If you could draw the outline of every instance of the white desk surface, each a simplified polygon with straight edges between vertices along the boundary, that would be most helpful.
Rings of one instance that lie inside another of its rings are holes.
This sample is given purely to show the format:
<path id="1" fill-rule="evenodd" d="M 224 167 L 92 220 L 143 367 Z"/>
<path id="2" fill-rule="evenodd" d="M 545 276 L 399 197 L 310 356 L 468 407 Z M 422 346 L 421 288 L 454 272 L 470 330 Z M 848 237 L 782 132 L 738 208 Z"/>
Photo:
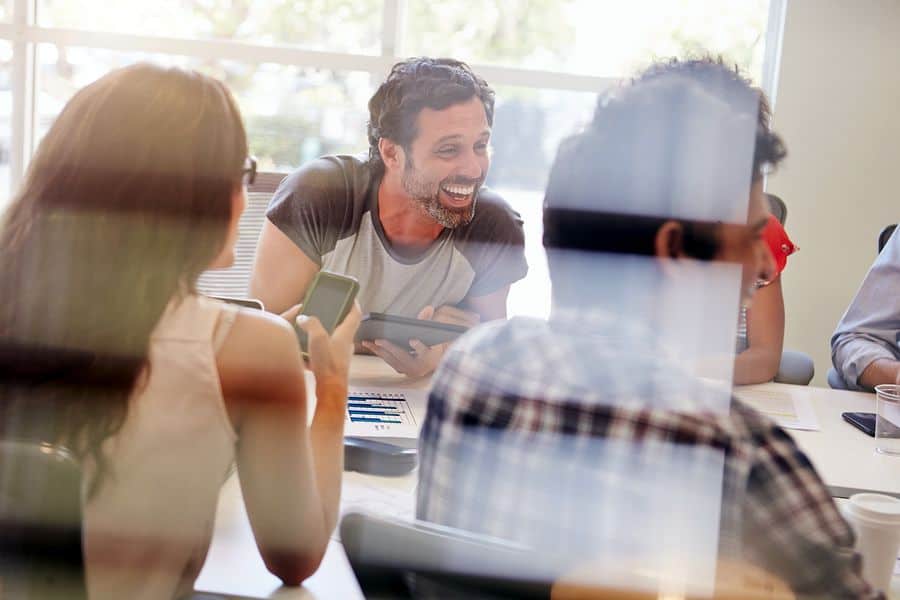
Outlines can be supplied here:
<path id="1" fill-rule="evenodd" d="M 363 598 L 335 531 L 319 570 L 299 588 L 282 588 L 279 580 L 267 571 L 258 553 L 245 511 L 237 477 L 233 476 L 223 487 L 217 512 L 213 540 L 205 565 L 196 583 L 196 590 L 259 598 L 296 599 L 331 599 L 350 600 Z M 770 383 L 752 387 L 811 394 L 821 431 L 791 431 L 798 444 L 808 455 L 835 496 L 843 497 L 861 490 L 879 491 L 900 497 L 900 458 L 875 454 L 873 440 L 843 421 L 839 413 L 846 411 L 874 411 L 874 395 L 868 394 Z M 416 472 L 400 477 L 380 477 L 347 472 L 343 477 L 342 513 L 358 506 L 376 514 L 410 517 L 414 514 Z M 354 357 L 351 385 L 404 387 L 418 389 L 427 388 L 427 380 L 408 381 L 398 376 L 374 357 Z M 900 599 L 900 576 L 894 576 L 891 597 Z"/>
<path id="2" fill-rule="evenodd" d="M 900 457 L 883 455 L 875 451 L 874 440 L 843 420 L 841 412 L 875 412 L 875 394 L 821 388 L 769 383 L 746 387 L 758 389 L 775 389 L 796 394 L 809 394 L 821 429 L 817 431 L 788 430 L 810 459 L 834 496 L 845 498 L 860 491 L 873 491 L 900 497 Z"/>

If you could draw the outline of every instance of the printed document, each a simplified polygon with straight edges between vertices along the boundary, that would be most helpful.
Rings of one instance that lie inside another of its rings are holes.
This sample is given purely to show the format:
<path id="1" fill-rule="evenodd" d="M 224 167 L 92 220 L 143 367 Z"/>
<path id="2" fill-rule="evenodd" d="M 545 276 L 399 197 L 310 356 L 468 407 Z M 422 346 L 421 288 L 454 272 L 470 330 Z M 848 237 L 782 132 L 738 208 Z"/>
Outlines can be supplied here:
<path id="1" fill-rule="evenodd" d="M 366 437 L 417 438 L 424 414 L 427 397 L 427 392 L 416 390 L 360 389 L 351 387 L 348 394 L 347 410 L 345 417 L 345 437 Z"/>
<path id="2" fill-rule="evenodd" d="M 773 420 L 783 428 L 803 430 L 820 430 L 819 424 L 807 389 L 797 386 L 789 391 L 739 387 L 735 388 L 734 393 L 739 399 Z"/>

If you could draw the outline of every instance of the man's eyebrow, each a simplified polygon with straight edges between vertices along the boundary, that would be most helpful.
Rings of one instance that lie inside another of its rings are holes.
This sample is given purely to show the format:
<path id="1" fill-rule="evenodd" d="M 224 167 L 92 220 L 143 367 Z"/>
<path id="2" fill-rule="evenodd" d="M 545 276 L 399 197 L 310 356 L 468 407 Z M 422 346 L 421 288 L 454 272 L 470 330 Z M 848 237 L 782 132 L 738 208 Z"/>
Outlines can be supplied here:
<path id="1" fill-rule="evenodd" d="M 436 146 L 448 142 L 461 140 L 464 136 L 461 134 L 452 134 L 441 137 L 432 145 Z M 491 133 L 491 129 L 486 129 L 479 135 L 479 139 L 485 137 L 489 137 Z"/>
<path id="2" fill-rule="evenodd" d="M 462 138 L 462 134 L 452 134 L 450 135 L 444 136 L 438 139 L 434 144 L 435 146 L 451 141 L 456 141 Z"/>

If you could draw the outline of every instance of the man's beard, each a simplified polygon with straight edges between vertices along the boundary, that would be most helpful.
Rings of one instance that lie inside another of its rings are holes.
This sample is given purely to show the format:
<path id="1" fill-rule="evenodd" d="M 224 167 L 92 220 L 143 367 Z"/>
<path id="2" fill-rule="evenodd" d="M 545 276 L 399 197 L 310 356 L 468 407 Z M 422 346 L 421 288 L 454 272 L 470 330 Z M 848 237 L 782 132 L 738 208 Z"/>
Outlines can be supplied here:
<path id="1" fill-rule="evenodd" d="M 412 197 L 416 204 L 423 212 L 445 228 L 453 229 L 470 223 L 474 217 L 476 202 L 482 179 L 474 180 L 455 178 L 451 177 L 436 183 L 429 182 L 423 178 L 413 163 L 411 158 L 407 157 L 406 164 L 401 177 L 401 183 L 405 193 Z M 470 184 L 474 185 L 471 202 L 467 206 L 458 208 L 444 206 L 440 200 L 441 186 L 453 184 L 466 185 Z"/>

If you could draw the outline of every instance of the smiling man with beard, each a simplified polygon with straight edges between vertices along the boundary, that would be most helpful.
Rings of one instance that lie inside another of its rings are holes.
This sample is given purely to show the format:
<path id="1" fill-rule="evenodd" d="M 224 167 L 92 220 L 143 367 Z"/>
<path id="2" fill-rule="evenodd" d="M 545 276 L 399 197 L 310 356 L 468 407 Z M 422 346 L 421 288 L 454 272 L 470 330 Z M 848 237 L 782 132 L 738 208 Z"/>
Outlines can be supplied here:
<path id="1" fill-rule="evenodd" d="M 464 63 L 450 59 L 415 58 L 396 64 L 369 102 L 368 157 L 326 156 L 303 166 L 284 180 L 271 201 L 260 239 L 250 289 L 271 310 L 280 312 L 299 302 L 319 269 L 355 276 L 361 285 L 358 299 L 364 312 L 377 312 L 471 326 L 481 321 L 505 318 L 509 286 L 527 273 L 521 217 L 498 195 L 483 185 L 490 163 L 490 141 L 495 92 Z M 429 348 L 412 339 L 406 349 L 378 339 L 364 345 L 399 371 L 415 377 L 433 371 L 443 352 L 443 345 Z"/>

